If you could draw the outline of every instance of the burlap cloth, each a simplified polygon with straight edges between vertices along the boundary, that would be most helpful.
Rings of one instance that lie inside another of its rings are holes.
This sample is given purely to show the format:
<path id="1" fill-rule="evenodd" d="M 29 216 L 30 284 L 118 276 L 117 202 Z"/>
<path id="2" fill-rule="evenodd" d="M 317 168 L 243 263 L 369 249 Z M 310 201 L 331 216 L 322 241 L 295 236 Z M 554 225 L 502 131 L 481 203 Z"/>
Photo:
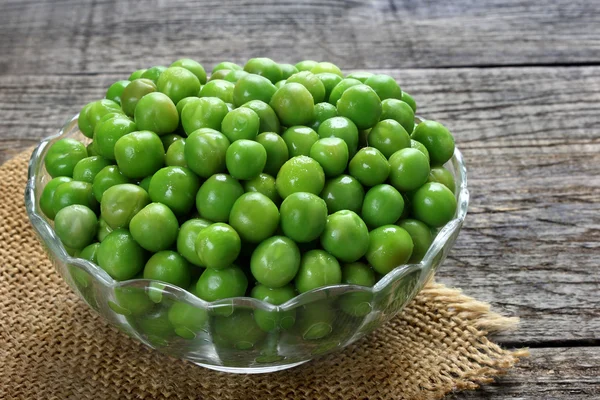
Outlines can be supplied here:
<path id="1" fill-rule="evenodd" d="M 514 327 L 516 320 L 490 312 L 489 306 L 439 284 L 431 284 L 396 318 L 369 336 L 340 352 L 283 372 L 260 375 L 233 375 L 215 372 L 163 355 L 144 346 L 109 326 L 72 293 L 53 268 L 29 225 L 23 202 L 27 164 L 30 150 L 0 166 L 0 399 L 149 399 L 162 398 L 197 399 L 437 399 L 452 391 L 476 388 L 508 370 L 526 351 L 509 352 L 488 340 L 487 333 Z"/>

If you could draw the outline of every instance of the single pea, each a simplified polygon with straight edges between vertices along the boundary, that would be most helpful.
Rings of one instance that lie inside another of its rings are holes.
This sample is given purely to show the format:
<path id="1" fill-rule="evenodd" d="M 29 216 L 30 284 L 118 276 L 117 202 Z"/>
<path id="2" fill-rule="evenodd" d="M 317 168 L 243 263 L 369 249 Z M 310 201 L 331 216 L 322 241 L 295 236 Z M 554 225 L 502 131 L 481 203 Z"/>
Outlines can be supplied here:
<path id="1" fill-rule="evenodd" d="M 237 83 L 237 81 L 248 74 L 248 72 L 241 70 L 231 70 L 221 79 L 232 83 Z M 234 99 L 233 98 L 233 91 L 231 91 L 231 99 Z M 228 102 L 233 104 L 233 100 L 232 100 Z"/>
<path id="2" fill-rule="evenodd" d="M 132 324 L 139 333 L 143 335 L 148 342 L 153 346 L 160 347 L 168 346 L 175 335 L 175 332 L 173 327 L 168 320 L 168 309 L 161 307 L 156 310 L 151 309 L 150 311 L 138 316 L 133 316 L 127 317 L 128 321 Z M 152 295 L 150 293 L 148 293 L 148 297 Z"/>
<path id="3" fill-rule="evenodd" d="M 411 146 L 409 147 L 416 149 L 420 151 L 427 157 L 428 161 L 430 160 L 429 153 L 426 147 L 421 143 L 412 139 L 411 140 Z"/>
<path id="4" fill-rule="evenodd" d="M 261 284 L 271 288 L 280 288 L 290 283 L 295 277 L 300 265 L 300 251 L 294 241 L 284 236 L 273 236 L 261 242 L 252 254 L 250 266 L 252 274 L 257 281 Z"/>
<path id="5" fill-rule="evenodd" d="M 97 257 L 97 255 L 100 244 L 99 242 L 95 242 L 95 243 L 90 244 L 82 249 L 78 256 L 80 258 L 85 259 L 92 262 L 96 264 L 98 264 Z"/>
<path id="6" fill-rule="evenodd" d="M 139 69 L 133 72 L 132 72 L 128 79 L 130 81 L 141 78 L 141 75 L 147 70 L 145 69 Z"/>
<path id="7" fill-rule="evenodd" d="M 254 311 L 254 318 L 259 328 L 266 332 L 270 332 L 280 330 L 288 330 L 295 324 L 296 316 L 296 309 L 285 311 L 269 311 L 256 308 Z M 252 288 L 251 297 L 276 305 L 280 305 L 294 298 L 296 294 L 294 287 L 291 285 L 287 285 L 277 288 L 272 288 L 259 284 Z"/>
<path id="8" fill-rule="evenodd" d="M 167 249 L 176 242 L 179 226 L 176 216 L 166 205 L 159 203 L 151 203 L 138 212 L 130 221 L 129 228 L 132 236 L 143 248 L 149 251 L 156 252 Z"/>
<path id="9" fill-rule="evenodd" d="M 318 64 L 318 62 L 313 60 L 304 60 L 295 64 L 295 68 L 299 71 L 309 71 L 313 68 Z"/>
<path id="10" fill-rule="evenodd" d="M 201 84 L 205 84 L 207 81 L 207 76 L 206 72 L 204 68 L 201 64 L 194 60 L 187 58 L 182 58 L 172 63 L 169 67 L 181 67 L 186 69 L 194 74 L 197 78 Z"/>
<path id="11" fill-rule="evenodd" d="M 271 199 L 275 204 L 279 204 L 281 200 L 276 188 L 276 182 L 274 177 L 265 173 L 261 173 L 256 177 L 250 180 L 243 181 L 244 192 L 256 192 L 261 193 Z"/>
<path id="12" fill-rule="evenodd" d="M 374 186 L 382 183 L 386 181 L 390 172 L 390 166 L 385 156 L 377 149 L 373 147 L 364 147 L 358 151 L 349 164 L 349 173 L 361 183 L 365 186 Z"/>
<path id="13" fill-rule="evenodd" d="M 102 217 L 100 217 L 98 223 L 98 231 L 97 238 L 99 242 L 102 242 L 113 230 L 106 222 Z"/>
<path id="14" fill-rule="evenodd" d="M 280 133 L 280 123 L 278 118 L 275 112 L 271 106 L 263 101 L 259 100 L 252 100 L 240 106 L 252 109 L 259 117 L 260 124 L 258 133 L 269 132 Z"/>
<path id="15" fill-rule="evenodd" d="M 177 242 L 176 245 L 178 253 L 182 255 L 189 262 L 197 266 L 201 266 L 203 265 L 195 250 L 196 240 L 200 231 L 211 225 L 211 222 L 203 219 L 195 218 L 188 220 L 181 225 L 177 238 Z"/>
<path id="16" fill-rule="evenodd" d="M 277 191 L 283 200 L 292 193 L 303 192 L 313 193 L 318 195 L 323 189 L 325 181 L 325 176 L 322 168 L 318 162 L 307 156 L 298 156 L 290 159 L 283 164 L 276 177 L 276 183 Z"/>
<path id="17" fill-rule="evenodd" d="M 207 178 L 216 173 L 225 171 L 226 167 L 226 153 L 230 143 L 226 136 L 215 130 L 208 128 L 201 128 L 191 133 L 188 137 L 186 141 L 184 150 L 185 160 L 191 170 L 202 178 Z"/>
<path id="18" fill-rule="evenodd" d="M 156 280 L 166 282 L 186 289 L 190 284 L 191 276 L 191 267 L 187 260 L 178 253 L 174 251 L 161 251 L 152 255 L 145 265 L 143 272 L 144 279 Z"/>
<path id="19" fill-rule="evenodd" d="M 336 107 L 326 102 L 322 102 L 315 104 L 314 109 L 314 121 L 311 126 L 313 130 L 317 131 L 322 123 L 326 120 L 338 116 Z"/>
<path id="20" fill-rule="evenodd" d="M 179 167 L 188 168 L 187 163 L 185 159 L 185 147 L 186 139 L 183 138 L 170 145 L 166 152 L 165 157 L 165 165 L 169 167 Z"/>
<path id="21" fill-rule="evenodd" d="M 214 269 L 221 269 L 230 267 L 239 255 L 241 248 L 241 240 L 239 235 L 230 225 L 223 223 L 215 223 L 200 231 L 196 240 L 195 248 L 199 259 L 201 260 L 203 266 Z"/>
<path id="22" fill-rule="evenodd" d="M 280 69 L 282 73 L 282 77 L 281 78 L 282 80 L 286 80 L 288 78 L 292 75 L 299 72 L 299 71 L 294 65 L 290 64 L 279 64 Z"/>
<path id="23" fill-rule="evenodd" d="M 161 75 L 167 68 L 168 67 L 162 66 L 153 66 L 145 71 L 141 76 L 142 79 L 148 79 L 152 81 L 156 84 Z"/>
<path id="24" fill-rule="evenodd" d="M 281 80 L 279 81 L 274 84 L 276 88 L 277 89 L 278 89 L 285 85 L 288 82 L 285 80 Z"/>
<path id="25" fill-rule="evenodd" d="M 299 293 L 302 293 L 328 285 L 333 285 L 341 283 L 342 275 L 340 264 L 335 257 L 323 250 L 312 250 L 305 253 L 302 257 L 299 269 L 295 279 L 295 286 Z"/>
<path id="26" fill-rule="evenodd" d="M 403 101 L 393 98 L 395 99 L 387 99 L 382 101 L 382 112 L 380 120 L 384 120 L 389 119 L 394 120 L 401 124 L 404 129 L 410 134 L 413 132 L 415 123 L 415 117 L 414 112 L 410 106 Z"/>
<path id="27" fill-rule="evenodd" d="M 377 123 L 369 132 L 367 139 L 369 145 L 379 150 L 388 159 L 396 152 L 402 149 L 410 148 L 410 137 L 404 128 L 396 121 L 391 119 L 387 119 Z"/>
<path id="28" fill-rule="evenodd" d="M 145 258 L 143 249 L 133 238 L 129 231 L 125 229 L 116 229 L 106 236 L 100 245 L 97 256 L 98 260 L 98 265 L 110 275 L 115 280 L 122 281 L 130 279 L 134 277 L 143 270 Z"/>
<path id="29" fill-rule="evenodd" d="M 283 138 L 275 132 L 263 132 L 256 137 L 256 141 L 264 147 L 267 153 L 267 157 L 264 169 L 264 172 L 275 177 L 282 166 L 289 158 L 289 152 L 286 144 Z"/>
<path id="30" fill-rule="evenodd" d="M 310 150 L 314 143 L 318 141 L 319 135 L 311 128 L 304 126 L 292 126 L 285 130 L 282 137 L 286 143 L 290 157 L 301 156 L 299 155 L 307 156 L 310 154 Z"/>
<path id="31" fill-rule="evenodd" d="M 176 108 L 179 116 L 181 117 L 182 114 L 183 109 L 187 104 L 195 102 L 199 100 L 199 97 L 194 96 L 190 96 L 183 99 L 176 103 Z M 180 119 L 180 128 L 182 128 L 181 123 L 181 118 Z"/>
<path id="32" fill-rule="evenodd" d="M 54 219 L 56 214 L 53 209 L 53 199 L 56 191 L 59 186 L 64 183 L 72 181 L 72 179 L 68 177 L 57 177 L 52 179 L 45 185 L 39 200 L 40 207 L 45 216 L 51 220 Z"/>
<path id="33" fill-rule="evenodd" d="M 266 164 L 267 154 L 265 148 L 259 143 L 252 140 L 240 139 L 232 143 L 226 151 L 226 166 L 228 171 L 234 178 L 242 180 L 248 180 L 257 177 L 263 170 Z"/>
<path id="34" fill-rule="evenodd" d="M 249 73 L 258 75 L 263 76 L 271 81 L 273 84 L 282 79 L 282 72 L 280 66 L 274 61 L 268 58 L 263 57 L 261 58 L 252 58 L 246 63 L 243 70 Z"/>
<path id="35" fill-rule="evenodd" d="M 233 103 L 233 90 L 235 86 L 234 83 L 221 79 L 215 79 L 202 86 L 199 93 L 199 97 L 214 97 L 218 98 L 227 103 Z"/>
<path id="36" fill-rule="evenodd" d="M 260 100 L 268 104 L 276 91 L 276 88 L 270 80 L 262 76 L 254 74 L 248 74 L 237 81 L 234 88 L 233 97 L 233 104 L 238 107 L 252 100 Z"/>
<path id="37" fill-rule="evenodd" d="M 156 84 L 152 80 L 146 79 L 137 79 L 132 81 L 123 91 L 121 97 L 121 107 L 124 113 L 129 117 L 133 117 L 136 106 L 139 100 L 147 94 L 157 91 Z"/>
<path id="38" fill-rule="evenodd" d="M 115 144 L 114 151 L 117 164 L 121 172 L 126 176 L 130 178 L 143 178 L 152 174 L 164 166 L 165 152 L 160 138 L 154 133 L 150 131 L 137 131 L 128 134 L 120 138 Z"/>
<path id="39" fill-rule="evenodd" d="M 334 177 L 343 173 L 348 165 L 349 153 L 347 144 L 344 140 L 336 137 L 328 137 L 319 140 L 313 144 L 308 155 L 320 164 L 324 171 L 326 177 Z"/>
<path id="40" fill-rule="evenodd" d="M 355 317 L 363 317 L 372 311 L 372 297 L 371 293 L 363 292 L 345 293 L 339 300 L 340 308 L 346 313 Z M 376 283 L 374 271 L 368 266 L 363 263 L 357 262 L 353 263 L 342 265 L 342 283 L 367 287 L 371 287 Z"/>
<path id="41" fill-rule="evenodd" d="M 120 105 L 121 101 L 121 96 L 126 86 L 128 86 L 130 82 L 129 80 L 121 80 L 112 84 L 108 89 L 105 95 L 105 98 L 111 100 Z"/>
<path id="42" fill-rule="evenodd" d="M 367 227 L 363 220 L 354 212 L 349 210 L 340 210 L 328 216 L 325 228 L 320 238 L 322 247 L 341 261 L 348 262 L 352 262 L 356 261 L 366 253 L 369 245 L 369 232 Z"/>
<path id="43" fill-rule="evenodd" d="M 181 114 L 181 122 L 184 129 L 188 136 L 199 129 L 206 128 L 217 130 L 221 129 L 221 124 L 224 118 L 228 114 L 229 110 L 225 102 L 218 98 L 214 97 L 204 97 L 197 100 L 189 101 L 183 108 Z"/>
<path id="44" fill-rule="evenodd" d="M 160 136 L 165 152 L 167 152 L 169 147 L 174 143 L 179 140 L 183 140 L 183 137 L 177 134 L 168 134 Z"/>
<path id="45" fill-rule="evenodd" d="M 212 81 L 213 80 L 224 80 L 226 76 L 234 70 L 226 69 L 221 69 L 217 71 L 213 71 L 213 72 L 208 80 L 208 82 Z"/>
<path id="46" fill-rule="evenodd" d="M 402 91 L 402 95 L 401 100 L 410 105 L 410 106 L 416 114 L 417 108 L 417 104 L 413 97 L 408 93 L 404 91 Z"/>
<path id="47" fill-rule="evenodd" d="M 253 192 L 242 194 L 235 202 L 230 213 L 229 223 L 238 233 L 243 240 L 249 242 L 258 243 L 273 235 L 277 228 L 279 223 L 279 212 L 276 205 L 267 197 L 261 193 Z"/>
<path id="48" fill-rule="evenodd" d="M 281 227 L 285 235 L 297 242 L 304 243 L 316 240 L 324 230 L 327 219 L 327 206 L 324 200 L 312 193 L 298 192 L 290 195 L 282 202 L 280 209 L 281 216 L 280 217 Z"/>
<path id="49" fill-rule="evenodd" d="M 224 118 L 221 125 L 221 132 L 232 142 L 241 139 L 254 140 L 259 132 L 260 120 L 258 114 L 248 107 L 240 107 L 229 112 Z"/>
<path id="50" fill-rule="evenodd" d="M 432 121 L 421 121 L 415 128 L 412 134 L 412 139 L 421 142 L 427 149 L 429 153 L 432 165 L 442 165 L 448 161 L 453 156 L 455 148 L 455 143 L 454 138 L 447 128 L 438 122 Z"/>
<path id="51" fill-rule="evenodd" d="M 112 229 L 127 228 L 132 218 L 147 205 L 151 202 L 147 192 L 137 185 L 127 183 L 114 185 L 105 190 L 102 196 L 101 209 L 102 218 Z"/>
<path id="52" fill-rule="evenodd" d="M 343 74 L 339 67 L 338 67 L 332 63 L 328 62 L 319 62 L 313 68 L 312 67 L 310 72 L 314 74 L 316 74 L 329 73 L 337 76 L 341 78 L 343 78 Z"/>
<path id="53" fill-rule="evenodd" d="M 151 131 L 159 135 L 163 135 L 175 131 L 179 124 L 179 116 L 174 102 L 167 95 L 160 92 L 154 92 L 146 95 L 139 100 L 134 113 L 134 117 L 136 125 L 139 130 L 146 130 Z"/>
<path id="54" fill-rule="evenodd" d="M 436 182 L 428 182 L 419 188 L 414 195 L 412 201 L 412 209 L 415 218 L 425 223 L 431 227 L 437 228 L 443 226 L 453 218 L 457 207 L 455 195 L 444 185 Z"/>
<path id="55" fill-rule="evenodd" d="M 382 74 L 376 74 L 369 77 L 364 83 L 372 88 L 377 94 L 380 99 L 383 100 L 391 98 L 397 99 L 401 99 L 402 95 L 402 91 L 400 87 L 394 78 L 388 75 Z"/>
<path id="56" fill-rule="evenodd" d="M 336 313 L 329 303 L 326 300 L 307 304 L 299 308 L 295 328 L 304 340 L 316 340 L 321 339 L 329 335 L 333 330 L 333 324 L 336 317 Z"/>
<path id="57" fill-rule="evenodd" d="M 383 275 L 388 273 L 397 267 L 406 264 L 411 256 L 413 249 L 413 243 L 410 234 L 402 228 L 394 225 L 385 225 L 372 230 L 369 234 L 369 241 L 368 250 L 365 255 L 367 260 L 374 270 Z"/>
<path id="58" fill-rule="evenodd" d="M 90 109 L 95 102 L 90 102 L 85 105 L 80 111 L 78 117 L 78 127 L 84 136 L 89 137 L 93 137 L 94 128 L 89 120 L 87 115 Z"/>
<path id="59" fill-rule="evenodd" d="M 306 87 L 299 83 L 287 83 L 274 93 L 270 101 L 270 105 L 276 113 L 281 123 L 285 126 L 306 125 L 311 123 L 314 119 L 314 102 L 313 97 Z"/>
<path id="60" fill-rule="evenodd" d="M 203 183 L 197 192 L 196 199 L 196 207 L 201 217 L 216 222 L 227 222 L 234 203 L 244 192 L 242 185 L 234 178 L 226 174 L 214 174 Z"/>
<path id="61" fill-rule="evenodd" d="M 214 331 L 213 334 L 222 345 L 233 348 L 237 350 L 249 350 L 255 347 L 265 337 L 266 333 L 260 329 L 254 319 L 252 311 L 244 309 L 235 310 L 230 316 L 216 316 L 213 322 Z"/>
<path id="62" fill-rule="evenodd" d="M 347 144 L 350 158 L 353 157 L 357 150 L 359 137 L 358 129 L 354 123 L 349 119 L 345 117 L 340 116 L 327 119 L 320 124 L 318 132 L 320 138 L 336 137 L 344 140 Z"/>
<path id="63" fill-rule="evenodd" d="M 109 161 L 102 157 L 98 156 L 94 156 L 81 159 L 75 166 L 73 170 L 73 178 L 74 180 L 92 183 L 96 175 L 104 168 L 111 165 Z"/>
<path id="64" fill-rule="evenodd" d="M 87 120 L 87 124 L 86 128 L 90 130 L 82 131 L 84 135 L 90 138 L 92 137 L 97 123 L 101 121 L 107 114 L 122 113 L 121 108 L 117 103 L 111 100 L 107 99 L 103 99 L 98 101 L 93 102 L 87 110 L 84 116 L 79 116 Z"/>
<path id="65" fill-rule="evenodd" d="M 52 144 L 48 150 L 44 159 L 44 163 L 47 171 L 53 178 L 60 176 L 72 177 L 74 168 L 77 163 L 88 156 L 86 147 L 80 142 L 74 139 L 69 138 L 65 138 L 59 140 Z"/>
<path id="66" fill-rule="evenodd" d="M 451 172 L 445 168 L 441 166 L 434 166 L 436 167 L 431 167 L 430 172 L 428 179 L 429 182 L 436 182 L 441 183 L 451 190 L 454 195 L 455 191 L 456 184 L 453 176 Z"/>
<path id="67" fill-rule="evenodd" d="M 109 188 L 115 185 L 129 183 L 129 179 L 125 176 L 124 176 L 116 165 L 110 165 L 103 168 L 94 178 L 92 186 L 92 191 L 95 198 L 98 202 L 102 202 L 102 197 L 105 191 Z"/>
<path id="68" fill-rule="evenodd" d="M 148 193 L 153 202 L 159 202 L 167 206 L 177 215 L 184 215 L 190 212 L 194 205 L 197 192 L 200 187 L 200 180 L 189 168 L 175 167 L 165 167 L 156 172 L 153 176 L 151 180 Z"/>
<path id="69" fill-rule="evenodd" d="M 390 173 L 390 182 L 395 188 L 402 192 L 411 191 L 417 189 L 427 181 L 429 175 L 430 169 L 429 163 L 425 155 L 417 149 L 409 148 L 405 148 L 394 153 L 389 159 L 389 163 L 391 168 Z"/>
<path id="70" fill-rule="evenodd" d="M 325 101 L 326 88 L 322 81 L 314 74 L 308 71 L 301 71 L 291 76 L 286 80 L 286 84 L 294 83 L 298 83 L 304 86 L 310 93 L 313 98 L 313 105 L 317 103 Z"/>
<path id="71" fill-rule="evenodd" d="M 345 210 L 350 210 L 358 213 L 361 211 L 364 195 L 364 190 L 360 182 L 351 176 L 347 175 L 341 175 L 327 181 L 320 195 L 321 198 L 326 202 L 329 214 L 332 214 L 338 211 Z"/>
<path id="72" fill-rule="evenodd" d="M 154 304 L 146 294 L 143 288 L 137 287 L 127 286 L 125 287 L 116 287 L 114 291 L 116 300 L 116 303 L 109 300 L 108 305 L 115 313 L 127 316 L 138 318 L 151 312 Z"/>
<path id="73" fill-rule="evenodd" d="M 61 209 L 56 214 L 54 228 L 57 235 L 63 244 L 74 249 L 82 249 L 93 242 L 97 232 L 97 227 L 98 221 L 96 215 L 92 210 L 85 206 L 79 205 L 72 205 Z"/>
<path id="74" fill-rule="evenodd" d="M 351 87 L 344 91 L 337 104 L 338 114 L 348 118 L 354 122 L 358 129 L 366 129 L 371 128 L 377 124 L 382 112 L 382 108 L 381 101 L 375 91 L 367 85 L 362 84 Z"/>
<path id="75" fill-rule="evenodd" d="M 202 299 L 206 301 L 213 301 L 228 298 L 244 296 L 248 285 L 247 278 L 242 269 L 236 266 L 232 266 L 222 269 L 215 269 L 207 268 L 200 277 L 196 285 L 196 294 Z M 230 308 L 229 315 L 232 309 Z"/>
<path id="76" fill-rule="evenodd" d="M 336 106 L 343 93 L 349 88 L 355 86 L 360 85 L 363 83 L 357 79 L 349 78 L 345 78 L 336 85 L 332 90 L 329 97 L 328 102 L 333 105 Z"/>
<path id="77" fill-rule="evenodd" d="M 358 80 L 362 83 L 365 83 L 366 80 L 372 76 L 373 76 L 373 73 L 368 72 L 364 71 L 357 71 L 346 75 L 346 78 L 352 78 Z"/>
<path id="78" fill-rule="evenodd" d="M 237 64 L 232 62 L 226 61 L 222 62 L 221 62 L 215 66 L 212 70 L 212 74 L 213 73 L 217 71 L 225 69 L 232 70 L 243 70 L 243 68 Z"/>
<path id="79" fill-rule="evenodd" d="M 198 332 L 202 331 L 206 327 L 209 317 L 206 309 L 197 307 L 183 302 L 176 302 L 170 307 L 168 314 L 168 320 L 173 327 L 177 335 L 186 339 L 190 340 L 195 338 Z"/>
<path id="80" fill-rule="evenodd" d="M 109 160 L 115 160 L 114 148 L 116 143 L 121 137 L 138 130 L 136 124 L 124 115 L 121 115 L 101 121 L 96 126 L 93 137 L 96 150 L 99 155 Z"/>
<path id="81" fill-rule="evenodd" d="M 404 201 L 402 196 L 393 186 L 386 184 L 381 184 L 373 187 L 366 193 L 362 207 L 361 216 L 369 228 L 374 228 L 395 223 L 400 217 L 404 209 Z"/>
<path id="82" fill-rule="evenodd" d="M 425 255 L 433 242 L 433 236 L 430 228 L 421 221 L 413 219 L 405 219 L 398 222 L 397 225 L 406 230 L 410 235 L 413 242 L 413 251 L 409 260 L 407 261 L 410 263 L 419 263 Z"/>
<path id="83" fill-rule="evenodd" d="M 95 198 L 92 191 L 92 186 L 90 183 L 77 181 L 70 181 L 61 184 L 57 187 L 52 198 L 52 208 L 55 214 L 55 215 L 62 209 L 68 206 L 76 204 L 85 206 L 95 211 L 98 209 L 98 203 Z"/>

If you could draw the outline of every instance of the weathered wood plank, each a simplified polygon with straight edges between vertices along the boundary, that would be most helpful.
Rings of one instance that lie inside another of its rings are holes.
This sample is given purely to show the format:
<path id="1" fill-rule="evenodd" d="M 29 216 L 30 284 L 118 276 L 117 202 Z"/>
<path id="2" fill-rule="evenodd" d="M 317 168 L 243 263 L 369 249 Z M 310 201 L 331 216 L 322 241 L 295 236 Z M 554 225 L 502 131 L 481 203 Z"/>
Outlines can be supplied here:
<path id="1" fill-rule="evenodd" d="M 556 0 L 540 2 L 525 2 L 521 0 L 503 0 L 483 1 L 463 0 L 448 2 L 400 0 L 345 1 L 339 0 L 320 0 L 301 2 L 295 0 L 250 2 L 242 0 L 227 1 L 175 0 L 171 1 L 61 0 L 43 2 L 28 0 L 6 0 L 0 3 L 0 74 L 107 72 L 124 72 L 151 65 L 168 63 L 178 55 L 196 58 L 209 67 L 225 59 L 241 62 L 260 55 L 291 63 L 303 58 L 334 61 L 344 68 L 390 68 L 495 65 L 600 63 L 600 15 L 597 2 L 581 0 Z"/>
<path id="2" fill-rule="evenodd" d="M 517 344 L 534 341 L 595 340 L 600 332 L 600 303 L 597 267 L 600 263 L 600 93 L 600 67 L 578 68 L 537 68 L 390 70 L 386 71 L 399 79 L 405 89 L 414 94 L 421 106 L 419 113 L 441 121 L 453 130 L 468 164 L 472 201 L 467 222 L 449 259 L 439 271 L 439 280 L 464 289 L 466 293 L 490 302 L 500 311 L 522 317 L 521 330 L 498 337 L 499 341 Z M 62 123 L 85 103 L 102 96 L 106 87 L 121 75 L 0 76 L 0 109 L 4 110 L 0 123 L 0 158 L 6 157 L 6 151 L 55 132 Z"/>
<path id="3" fill-rule="evenodd" d="M 544 400 L 551 399 L 555 400 L 566 399 L 572 400 L 600 398 L 600 347 L 581 347 L 579 348 L 557 348 L 531 349 L 531 357 L 523 360 L 504 377 L 499 378 L 494 384 L 484 386 L 476 391 L 458 393 L 448 397 L 455 400 L 478 399 L 496 400 L 513 399 Z"/>

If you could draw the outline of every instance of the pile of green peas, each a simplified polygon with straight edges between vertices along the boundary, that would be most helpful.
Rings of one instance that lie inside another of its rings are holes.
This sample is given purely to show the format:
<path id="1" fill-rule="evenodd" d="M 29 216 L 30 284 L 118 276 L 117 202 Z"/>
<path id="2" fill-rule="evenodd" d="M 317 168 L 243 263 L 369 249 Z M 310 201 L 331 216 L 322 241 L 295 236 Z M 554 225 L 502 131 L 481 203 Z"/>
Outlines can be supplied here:
<path id="1" fill-rule="evenodd" d="M 453 218 L 456 210 L 455 183 L 452 174 L 442 166 L 454 155 L 454 138 L 447 128 L 435 121 L 415 122 L 416 102 L 390 75 L 356 72 L 346 75 L 333 63 L 306 60 L 295 65 L 278 63 L 268 58 L 253 58 L 243 66 L 227 61 L 214 66 L 209 78 L 201 64 L 190 59 L 181 59 L 166 67 L 160 66 L 134 71 L 128 79 L 117 81 L 108 88 L 105 98 L 85 105 L 78 116 L 79 131 L 91 140 L 88 145 L 71 138 L 60 139 L 49 148 L 44 165 L 51 178 L 39 199 L 42 212 L 54 222 L 55 232 L 70 253 L 96 263 L 117 281 L 142 278 L 165 282 L 185 288 L 207 302 L 246 295 L 278 305 L 315 288 L 342 283 L 369 286 L 398 266 L 421 261 L 439 229 Z M 191 318 L 187 309 L 168 313 L 172 323 Z M 273 319 L 253 315 L 261 330 L 271 331 Z M 341 308 L 353 315 L 362 313 L 350 300 Z M 282 319 L 280 324 L 294 325 L 294 318 Z M 177 332 L 185 338 L 186 328 Z"/>

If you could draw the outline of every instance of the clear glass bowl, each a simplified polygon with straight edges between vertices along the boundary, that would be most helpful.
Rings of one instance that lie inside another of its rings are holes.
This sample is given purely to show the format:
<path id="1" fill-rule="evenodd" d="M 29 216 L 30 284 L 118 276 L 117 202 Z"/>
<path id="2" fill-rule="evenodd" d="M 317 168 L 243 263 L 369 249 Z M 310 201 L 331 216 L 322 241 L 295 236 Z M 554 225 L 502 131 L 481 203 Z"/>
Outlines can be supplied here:
<path id="1" fill-rule="evenodd" d="M 30 159 L 25 199 L 28 216 L 41 241 L 59 273 L 78 296 L 111 324 L 150 347 L 174 357 L 185 359 L 202 366 L 220 371 L 240 373 L 258 373 L 276 371 L 299 365 L 321 355 L 342 349 L 371 332 L 393 317 L 419 292 L 443 261 L 454 244 L 466 215 L 469 197 L 466 170 L 460 151 L 456 149 L 453 158 L 445 165 L 455 177 L 458 206 L 455 218 L 440 230 L 423 260 L 418 264 L 399 266 L 381 279 L 372 288 L 343 284 L 330 286 L 306 292 L 278 307 L 249 297 L 241 297 L 212 302 L 204 301 L 184 289 L 156 281 L 140 279 L 117 282 L 98 266 L 86 260 L 70 256 L 53 230 L 52 222 L 43 215 L 38 201 L 46 183 L 51 179 L 44 167 L 44 158 L 51 144 L 61 138 L 70 137 L 86 142 L 90 141 L 78 131 L 76 115 L 63 128 L 59 133 L 42 141 L 35 150 Z M 295 316 L 295 324 L 287 330 L 263 332 L 254 324 L 253 313 L 263 313 L 262 317 L 284 325 Z M 181 321 L 174 327 L 169 321 L 169 312 L 179 315 Z M 355 304 L 353 316 L 343 310 L 349 303 Z M 134 303 L 136 307 L 121 305 Z"/>

